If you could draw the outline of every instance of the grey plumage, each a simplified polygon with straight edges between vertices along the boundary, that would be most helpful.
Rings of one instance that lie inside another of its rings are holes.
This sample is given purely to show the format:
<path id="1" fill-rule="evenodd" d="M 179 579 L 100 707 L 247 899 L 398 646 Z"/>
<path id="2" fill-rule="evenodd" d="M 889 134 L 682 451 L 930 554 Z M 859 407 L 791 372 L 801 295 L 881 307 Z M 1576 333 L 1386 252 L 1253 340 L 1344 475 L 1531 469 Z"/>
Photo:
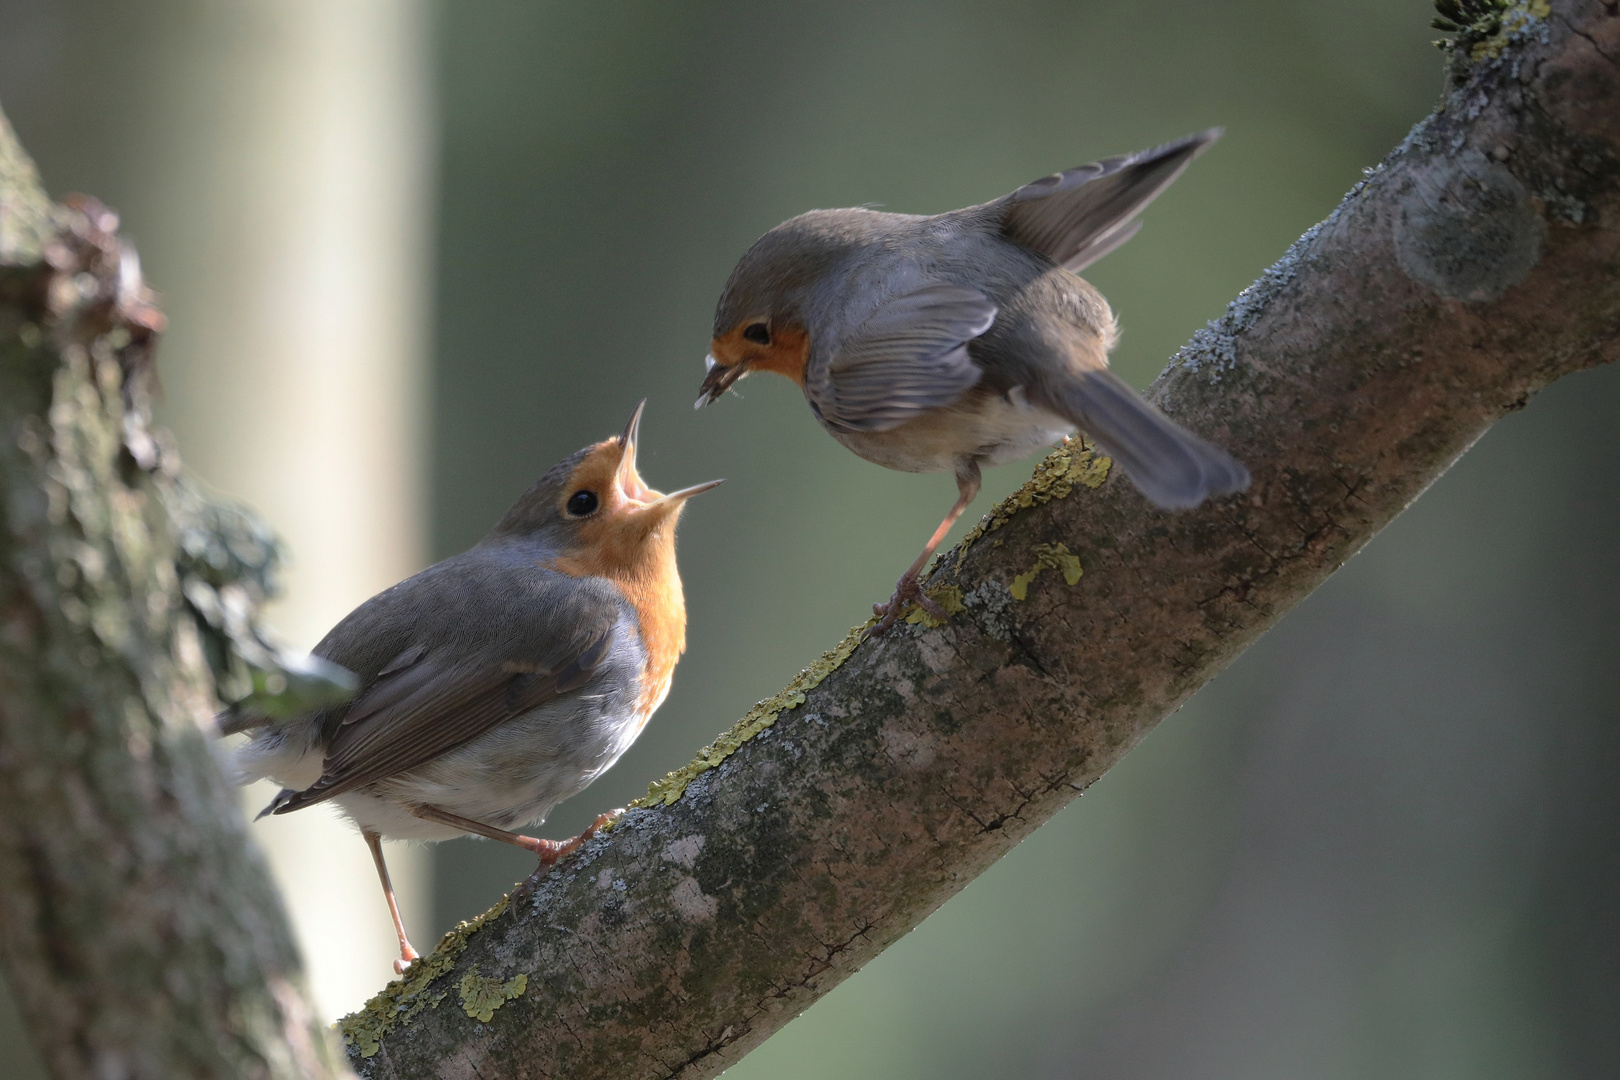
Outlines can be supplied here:
<path id="1" fill-rule="evenodd" d="M 584 449 L 553 468 L 525 494 L 479 544 L 384 591 L 356 608 L 319 643 L 313 653 L 354 673 L 361 689 L 351 702 L 290 718 L 233 714 L 221 732 L 250 731 L 254 737 L 234 751 L 240 780 L 271 777 L 286 785 L 264 813 L 282 814 L 333 800 L 366 831 L 395 838 L 442 839 L 468 832 L 430 813 L 440 811 L 503 831 L 542 821 L 553 805 L 583 789 L 626 750 L 662 699 L 684 639 L 684 604 L 674 563 L 673 532 L 683 501 L 712 483 L 664 496 L 645 488 L 633 468 L 639 407 L 623 437 Z M 623 551 L 651 553 L 638 573 L 655 584 L 635 603 L 613 576 Z M 651 658 L 643 619 L 648 610 L 659 620 L 662 655 Z M 591 508 L 578 515 L 564 507 L 589 487 Z M 620 556 L 596 553 L 610 539 Z"/>
<path id="2" fill-rule="evenodd" d="M 302 786 L 283 791 L 266 811 L 281 814 L 334 798 L 363 826 L 392 837 L 443 838 L 458 832 L 391 805 L 428 804 L 505 829 L 542 821 L 553 805 L 582 789 L 630 744 L 621 729 L 638 693 L 644 660 L 634 613 L 604 581 L 572 578 L 542 567 L 556 551 L 541 539 L 494 537 L 381 593 L 346 617 L 313 651 L 357 673 L 363 689 L 352 704 L 286 724 L 265 720 L 253 740 L 236 751 L 236 762 L 243 779 L 267 775 Z"/>
<path id="3" fill-rule="evenodd" d="M 1087 165 L 1033 182 L 989 203 L 928 217 L 854 209 L 810 211 L 769 231 L 739 260 L 716 308 L 714 352 L 720 361 L 704 381 L 709 401 L 749 370 L 749 354 L 727 363 L 739 329 L 757 320 L 779 339 L 798 332 L 807 335 L 802 387 L 819 421 L 838 440 L 866 459 L 904 471 L 953 471 L 966 482 L 982 464 L 1004 464 L 1079 428 L 1094 439 L 1152 503 L 1178 510 L 1248 486 L 1249 473 L 1232 455 L 1183 429 L 1105 369 L 1117 328 L 1105 299 L 1074 273 L 1131 238 L 1140 226 L 1135 216 L 1221 134 L 1212 129 L 1156 148 Z M 792 374 L 775 359 L 759 366 Z"/>
<path id="4" fill-rule="evenodd" d="M 1186 169 L 1190 161 L 1220 137 L 1222 129 L 1212 129 L 1147 150 L 1105 159 L 1030 182 L 993 204 L 1001 210 L 1001 230 L 1008 239 L 1043 255 L 1075 274 L 1127 241 L 1141 226 L 1133 219 Z"/>
<path id="5" fill-rule="evenodd" d="M 950 404 L 981 379 L 981 369 L 969 358 L 968 343 L 992 326 L 998 310 L 980 291 L 952 284 L 935 284 L 893 298 L 872 312 L 818 369 L 815 385 L 808 388 L 819 417 L 830 427 L 847 431 L 887 431 L 920 413 Z"/>
<path id="6" fill-rule="evenodd" d="M 1190 509 L 1207 497 L 1243 490 L 1251 483 L 1248 471 L 1232 456 L 1179 426 L 1143 399 L 1113 372 L 1102 369 L 1085 373 L 1079 380 L 1055 392 L 1064 395 L 1052 407 L 1089 434 L 1106 455 L 1110 456 L 1150 501 L 1168 509 Z"/>
<path id="7" fill-rule="evenodd" d="M 687 498 L 718 485 L 718 480 L 665 495 L 647 488 L 635 467 L 642 402 L 620 435 L 582 449 L 548 471 L 474 548 L 431 567 L 361 604 L 317 645 L 314 655 L 353 674 L 360 690 L 354 699 L 298 715 L 272 714 L 241 701 L 223 714 L 220 733 L 252 732 L 252 738 L 233 752 L 239 781 L 270 777 L 285 785 L 262 814 L 284 814 L 330 800 L 358 825 L 372 855 L 400 945 L 397 973 L 419 958 L 406 933 L 387 872 L 381 839 L 446 839 L 471 833 L 519 846 L 539 857 L 537 876 L 583 843 L 618 812 L 603 814 L 583 833 L 562 843 L 521 835 L 514 829 L 541 822 L 555 804 L 584 789 L 628 748 L 665 697 L 685 641 L 686 612 L 675 556 L 675 527 Z"/>

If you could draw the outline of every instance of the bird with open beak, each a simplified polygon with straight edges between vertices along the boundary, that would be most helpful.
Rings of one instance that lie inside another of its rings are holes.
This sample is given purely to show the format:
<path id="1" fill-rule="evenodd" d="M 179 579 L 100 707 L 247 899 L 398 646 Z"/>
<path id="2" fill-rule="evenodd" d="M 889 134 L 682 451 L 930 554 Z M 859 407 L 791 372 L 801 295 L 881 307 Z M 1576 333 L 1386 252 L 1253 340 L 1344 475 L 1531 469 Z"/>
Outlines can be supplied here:
<path id="1" fill-rule="evenodd" d="M 675 526 L 688 499 L 719 484 L 717 480 L 665 495 L 647 488 L 635 468 L 642 402 L 621 435 L 584 448 L 556 465 L 525 493 L 480 543 L 370 598 L 336 626 L 313 651 L 358 677 L 359 693 L 347 704 L 281 719 L 228 709 L 220 733 L 252 732 L 233 756 L 239 780 L 271 777 L 285 786 L 263 813 L 283 814 L 331 800 L 357 824 L 372 853 L 400 940 L 399 971 L 417 957 L 400 922 L 380 844 L 381 838 L 439 840 L 470 834 L 517 845 L 539 856 L 538 873 L 576 848 L 613 815 L 603 815 L 582 835 L 563 842 L 532 838 L 515 831 L 542 822 L 555 804 L 581 791 L 625 753 L 666 696 L 685 641 L 686 612 L 675 556 Z"/>
<path id="2" fill-rule="evenodd" d="M 855 454 L 889 468 L 911 472 L 953 471 L 960 496 L 886 604 L 874 605 L 883 631 L 914 601 L 942 619 L 944 613 L 919 587 L 921 570 L 980 488 L 981 466 L 1009 463 L 1080 429 L 1107 453 L 1149 501 L 1166 509 L 1185 509 L 1248 486 L 1249 472 L 1231 455 L 1177 424 L 1108 370 L 1108 355 L 1118 332 L 1106 300 L 1077 273 L 1136 235 L 1136 215 L 1221 134 L 1213 129 L 1150 150 L 1108 159 L 1037 180 L 988 203 L 927 217 L 856 208 L 810 211 L 767 231 L 741 258 L 719 298 L 699 408 L 754 371 L 775 372 L 800 385 L 819 424 Z"/>

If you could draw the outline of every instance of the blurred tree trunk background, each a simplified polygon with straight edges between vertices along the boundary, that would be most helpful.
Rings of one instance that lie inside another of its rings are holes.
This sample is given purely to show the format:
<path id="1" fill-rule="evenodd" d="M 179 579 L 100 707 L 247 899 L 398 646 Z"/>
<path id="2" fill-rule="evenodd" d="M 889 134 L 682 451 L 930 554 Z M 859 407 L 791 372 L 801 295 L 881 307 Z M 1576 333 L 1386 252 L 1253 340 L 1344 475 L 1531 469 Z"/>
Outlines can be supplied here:
<path id="1" fill-rule="evenodd" d="M 161 346 L 157 411 L 177 436 L 190 472 L 272 521 L 288 553 L 271 618 L 288 642 L 307 650 L 352 607 L 427 562 L 422 391 L 428 341 L 434 121 L 426 6 L 373 0 L 337 5 L 310 0 L 270 3 L 38 4 L 0 2 L 0 97 L 54 193 L 92 192 L 119 210 L 171 322 Z M 329 1022 L 373 993 L 395 954 L 394 934 L 363 845 L 336 813 L 324 810 L 261 822 L 253 830 L 271 863 L 304 951 L 318 1008 Z M 433 937 L 426 849 L 390 845 L 390 867 L 413 933 Z M 267 803 L 275 788 L 259 783 L 242 794 L 252 813 Z"/>
<path id="2" fill-rule="evenodd" d="M 151 427 L 152 348 L 163 323 L 114 214 L 93 199 L 77 198 L 53 208 L 5 119 L 0 117 L 0 541 L 0 953 L 27 1015 L 31 1044 L 55 1076 L 285 1080 L 337 1075 L 342 1059 L 314 1013 L 276 891 L 246 834 L 235 792 L 212 761 L 206 725 L 220 695 L 245 694 L 255 676 L 285 678 L 255 629 L 253 607 L 262 597 L 275 549 L 250 519 L 200 498 L 183 480 L 168 435 Z"/>
<path id="3" fill-rule="evenodd" d="M 1187 1076 L 1591 1076 L 1620 1072 L 1620 911 L 1608 900 L 1620 885 L 1616 638 L 1620 373 L 1610 368 L 1556 386 L 1500 426 L 1358 558 L 1098 785 L 922 926 L 733 1071 L 743 1077 Z M 761 230 L 806 207 L 866 203 L 927 212 L 981 200 L 1054 169 L 1222 122 L 1230 136 L 1153 209 L 1143 235 L 1094 269 L 1127 328 L 1115 365 L 1138 385 L 1389 148 L 1431 104 L 1441 80 L 1424 6 L 1389 0 L 1310 5 L 1250 0 L 1116 4 L 1028 1 L 1005 4 L 827 4 L 808 10 L 725 3 L 689 10 L 645 2 L 598 12 L 553 2 L 444 6 L 419 79 L 440 84 L 436 358 L 430 376 L 432 556 L 461 548 L 550 460 L 613 427 L 635 396 L 681 402 L 694 394 L 712 301 L 734 258 Z M 729 474 L 731 499 L 690 517 L 683 538 L 693 641 L 671 699 L 630 757 L 553 823 L 558 835 L 623 802 L 785 679 L 884 591 L 950 495 L 949 479 L 893 476 L 859 462 L 821 435 L 789 388 L 747 384 L 748 401 L 695 417 L 673 409 L 648 415 L 649 473 L 657 484 Z M 281 211 L 241 197 L 257 169 L 224 151 L 197 164 L 175 148 L 261 134 L 221 96 L 271 41 L 250 19 L 283 5 L 155 2 L 114 17 L 103 4 L 0 2 L 0 95 L 58 190 L 93 190 L 122 210 L 176 319 L 164 365 L 170 416 L 197 465 L 207 393 L 186 369 L 234 360 L 237 341 L 209 355 L 180 344 L 199 327 L 205 278 L 232 279 L 250 257 L 208 242 L 240 218 L 274 231 Z M 434 851 L 438 928 L 479 911 L 526 869 L 492 846 L 460 841 Z M 343 934 L 377 912 L 369 891 L 325 900 L 325 923 Z M 301 329 L 256 363 L 279 370 L 324 337 Z M 230 301 L 272 319 L 301 311 L 273 289 Z M 0 1026 L 8 1068 L 25 1070 L 22 1032 Z M 986 480 L 986 503 L 1024 478 L 1011 468 Z M 256 85 L 293 87 L 307 75 L 289 63 Z M 403 572 L 389 564 L 335 611 Z M 391 96 L 423 123 L 421 91 Z"/>

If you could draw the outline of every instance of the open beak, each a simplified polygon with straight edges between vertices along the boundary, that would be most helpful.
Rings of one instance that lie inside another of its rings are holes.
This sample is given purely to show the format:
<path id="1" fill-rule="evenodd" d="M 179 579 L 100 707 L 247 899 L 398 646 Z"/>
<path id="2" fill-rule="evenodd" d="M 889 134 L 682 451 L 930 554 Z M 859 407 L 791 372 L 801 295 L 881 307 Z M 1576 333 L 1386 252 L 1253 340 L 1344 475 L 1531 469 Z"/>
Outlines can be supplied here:
<path id="1" fill-rule="evenodd" d="M 698 409 L 713 402 L 746 373 L 745 365 L 741 363 L 729 366 L 719 364 L 711 355 L 705 356 L 706 374 L 700 388 L 700 394 L 693 408 Z"/>
<path id="2" fill-rule="evenodd" d="M 627 501 L 642 507 L 658 505 L 676 506 L 693 496 L 709 490 L 725 481 L 717 480 L 692 486 L 664 496 L 647 487 L 640 477 L 636 465 L 640 423 L 646 403 L 644 398 L 636 407 L 619 439 L 619 443 L 623 451 L 616 473 L 616 481 L 622 494 Z"/>
<path id="3" fill-rule="evenodd" d="M 646 405 L 646 399 L 642 399 L 635 408 L 619 439 L 620 446 L 628 451 L 628 457 L 634 461 L 636 443 L 638 438 L 640 422 Z"/>
<path id="4" fill-rule="evenodd" d="M 725 480 L 714 480 L 689 487 L 663 496 L 659 501 L 669 503 L 678 503 L 683 502 L 691 497 L 712 489 L 722 484 Z"/>
<path id="5" fill-rule="evenodd" d="M 642 482 L 636 467 L 640 423 L 646 403 L 644 398 L 636 407 L 619 439 L 622 453 L 615 475 L 620 491 L 628 501 L 641 504 L 653 502 L 658 497 Z"/>

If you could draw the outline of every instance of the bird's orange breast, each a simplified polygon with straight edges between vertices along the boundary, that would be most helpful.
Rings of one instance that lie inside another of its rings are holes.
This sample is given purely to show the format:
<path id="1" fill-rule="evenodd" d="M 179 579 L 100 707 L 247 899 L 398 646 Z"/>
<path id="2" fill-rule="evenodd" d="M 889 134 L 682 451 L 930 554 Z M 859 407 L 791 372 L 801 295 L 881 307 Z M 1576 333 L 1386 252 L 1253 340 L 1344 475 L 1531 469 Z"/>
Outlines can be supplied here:
<path id="1" fill-rule="evenodd" d="M 661 582 L 641 581 L 620 585 L 637 614 L 647 660 L 638 701 L 638 732 L 669 691 L 675 665 L 685 648 L 686 615 L 682 587 L 678 574 L 672 572 Z"/>
<path id="2" fill-rule="evenodd" d="M 573 553 L 556 557 L 550 565 L 560 572 L 576 577 L 595 576 L 611 580 L 636 613 L 646 660 L 636 707 L 638 732 L 668 692 L 674 669 L 686 646 L 686 615 L 683 590 L 676 564 L 673 538 L 674 522 L 661 523 L 655 534 L 628 545 L 614 544 L 607 535 Z"/>

